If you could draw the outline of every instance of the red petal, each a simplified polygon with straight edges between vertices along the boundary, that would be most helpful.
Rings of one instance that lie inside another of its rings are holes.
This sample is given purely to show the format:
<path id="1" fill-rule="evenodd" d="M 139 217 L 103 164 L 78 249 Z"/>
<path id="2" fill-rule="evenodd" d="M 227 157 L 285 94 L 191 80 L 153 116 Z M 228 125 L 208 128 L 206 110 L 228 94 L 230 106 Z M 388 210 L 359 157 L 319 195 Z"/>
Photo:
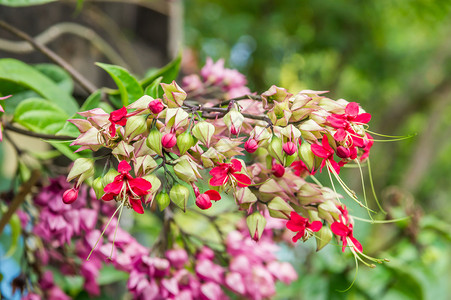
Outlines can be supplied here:
<path id="1" fill-rule="evenodd" d="M 210 199 L 211 200 L 216 201 L 221 200 L 221 196 L 220 193 L 214 190 L 209 190 L 204 193 L 204 194 L 208 195 Z"/>
<path id="2" fill-rule="evenodd" d="M 227 182 L 228 178 L 227 174 L 222 176 L 219 176 L 213 177 L 210 179 L 209 184 L 212 186 L 222 186 Z"/>
<path id="3" fill-rule="evenodd" d="M 233 173 L 232 175 L 236 180 L 238 184 L 239 187 L 246 187 L 250 185 L 251 184 L 251 180 L 247 175 L 239 173 Z"/>
<path id="4" fill-rule="evenodd" d="M 359 111 L 359 104 L 355 102 L 349 102 L 345 109 L 345 113 L 350 116 L 352 117 L 356 117 L 358 115 Z"/>
<path id="5" fill-rule="evenodd" d="M 358 123 L 367 124 L 371 119 L 371 114 L 369 113 L 362 113 L 355 117 L 356 118 L 352 121 Z"/>
<path id="6" fill-rule="evenodd" d="M 300 223 L 296 222 L 292 220 L 289 220 L 286 224 L 287 229 L 289 229 L 291 231 L 296 232 L 305 230 L 305 226 L 304 226 Z"/>
<path id="7" fill-rule="evenodd" d="M 140 214 L 143 214 L 144 212 L 144 211 L 141 199 L 129 198 L 129 201 L 131 206 L 134 211 Z"/>
<path id="8" fill-rule="evenodd" d="M 324 135 L 322 141 L 322 145 L 324 149 L 325 150 L 329 152 L 330 155 L 330 152 L 334 152 L 332 148 L 329 143 L 328 138 L 325 136 Z"/>
<path id="9" fill-rule="evenodd" d="M 334 234 L 342 237 L 346 237 L 350 231 L 348 227 L 344 224 L 339 222 L 335 222 L 331 224 L 331 230 Z"/>
<path id="10" fill-rule="evenodd" d="M 322 227 L 323 223 L 319 221 L 316 221 L 312 222 L 309 226 L 308 224 L 308 228 L 314 232 L 315 232 L 319 231 Z"/>
<path id="11" fill-rule="evenodd" d="M 138 177 L 139 178 L 136 178 L 129 180 L 130 187 L 133 189 L 135 188 L 140 190 L 144 192 L 146 192 L 152 188 L 152 186 L 150 182 L 142 178 Z M 140 196 L 142 196 L 141 194 Z"/>
<path id="12" fill-rule="evenodd" d="M 348 121 L 341 115 L 334 114 L 327 117 L 327 121 L 332 127 L 337 128 L 343 128 L 347 126 Z"/>
<path id="13" fill-rule="evenodd" d="M 112 112 L 111 113 L 109 119 L 112 123 L 117 123 L 118 125 L 125 126 L 126 124 L 124 122 L 124 119 L 126 123 L 126 120 L 127 110 L 123 105 L 123 107 L 119 109 Z M 124 123 L 125 124 L 121 124 L 122 123 Z"/>
<path id="14" fill-rule="evenodd" d="M 225 171 L 229 168 L 226 166 L 222 166 L 227 164 L 220 164 L 222 165 L 212 168 L 209 173 L 210 175 L 218 177 L 219 176 L 225 176 L 227 175 L 227 171 Z"/>
<path id="15" fill-rule="evenodd" d="M 330 162 L 330 163 L 332 167 L 338 175 L 340 172 L 340 165 L 331 158 L 327 160 Z"/>
<path id="16" fill-rule="evenodd" d="M 112 123 L 109 128 L 109 132 L 111 137 L 114 137 L 116 132 L 116 128 L 114 123 Z"/>
<path id="17" fill-rule="evenodd" d="M 360 252 L 364 251 L 363 250 L 363 248 L 359 241 L 356 239 L 351 235 L 350 237 L 349 237 L 354 245 L 354 248 Z"/>
<path id="18" fill-rule="evenodd" d="M 113 199 L 117 194 L 109 193 L 104 194 L 101 198 L 101 199 L 105 201 L 109 201 Z"/>
<path id="19" fill-rule="evenodd" d="M 111 193 L 115 195 L 117 195 L 121 192 L 123 185 L 123 181 L 121 180 L 116 180 L 111 183 L 107 184 L 104 189 L 104 192 L 107 193 Z"/>
<path id="20" fill-rule="evenodd" d="M 233 171 L 231 172 L 240 172 L 242 168 L 242 165 L 240 161 L 236 159 L 233 159 L 231 160 L 232 166 Z"/>
<path id="21" fill-rule="evenodd" d="M 292 239 L 293 242 L 295 243 L 301 238 L 305 235 L 305 231 L 300 231 L 302 232 L 298 232 Z"/>
<path id="22" fill-rule="evenodd" d="M 326 158 L 329 156 L 329 152 L 326 150 L 321 146 L 317 144 L 312 144 L 311 146 L 311 150 L 315 155 L 319 157 Z"/>
<path id="23" fill-rule="evenodd" d="M 340 128 L 341 129 L 338 129 L 334 135 L 334 139 L 337 141 L 342 141 L 346 138 L 347 134 L 347 133 L 344 129 Z"/>
<path id="24" fill-rule="evenodd" d="M 128 173 L 131 171 L 131 167 L 129 163 L 126 161 L 124 160 L 120 162 L 118 166 L 118 170 L 121 174 Z"/>

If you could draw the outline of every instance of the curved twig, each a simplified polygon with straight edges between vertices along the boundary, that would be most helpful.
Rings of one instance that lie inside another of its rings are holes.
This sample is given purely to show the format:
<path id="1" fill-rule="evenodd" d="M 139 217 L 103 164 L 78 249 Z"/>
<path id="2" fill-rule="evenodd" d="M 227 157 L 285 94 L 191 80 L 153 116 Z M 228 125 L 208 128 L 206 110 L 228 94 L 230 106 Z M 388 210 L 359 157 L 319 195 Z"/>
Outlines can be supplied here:
<path id="1" fill-rule="evenodd" d="M 25 135 L 32 137 L 45 139 L 50 140 L 74 140 L 74 137 L 62 135 L 58 135 L 46 134 L 38 133 L 26 130 L 16 127 L 9 123 L 5 123 L 4 125 L 4 129 L 7 130 L 15 132 L 20 134 Z"/>

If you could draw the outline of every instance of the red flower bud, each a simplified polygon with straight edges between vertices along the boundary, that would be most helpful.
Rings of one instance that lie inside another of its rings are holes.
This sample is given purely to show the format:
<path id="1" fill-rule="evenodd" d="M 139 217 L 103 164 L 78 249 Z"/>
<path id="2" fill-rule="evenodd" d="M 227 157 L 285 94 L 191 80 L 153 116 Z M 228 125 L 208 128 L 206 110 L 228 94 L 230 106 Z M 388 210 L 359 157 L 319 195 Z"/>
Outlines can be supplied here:
<path id="1" fill-rule="evenodd" d="M 245 150 L 250 153 L 254 153 L 258 148 L 258 143 L 255 139 L 251 138 L 246 141 L 244 145 Z"/>
<path id="2" fill-rule="evenodd" d="M 338 146 L 336 150 L 336 153 L 338 157 L 343 158 L 348 158 L 350 155 L 350 151 L 349 149 L 344 147 L 345 146 Z"/>
<path id="3" fill-rule="evenodd" d="M 200 194 L 196 199 L 196 205 L 200 208 L 204 210 L 210 208 L 212 205 L 211 200 L 209 196 L 205 194 Z"/>
<path id="4" fill-rule="evenodd" d="M 173 133 L 166 133 L 162 138 L 162 146 L 165 148 L 171 148 L 176 145 L 177 139 L 176 140 L 176 135 Z"/>
<path id="5" fill-rule="evenodd" d="M 280 164 L 273 164 L 272 169 L 274 176 L 275 176 L 279 178 L 283 176 L 285 172 L 285 168 Z"/>
<path id="6" fill-rule="evenodd" d="M 63 197 L 62 199 L 65 204 L 72 204 L 76 199 L 77 201 L 78 195 L 78 189 L 74 188 L 73 188 L 66 190 L 63 195 Z"/>
<path id="7" fill-rule="evenodd" d="M 284 151 L 287 155 L 291 155 L 298 151 L 296 144 L 290 141 L 283 145 L 283 149 Z"/>
<path id="8" fill-rule="evenodd" d="M 232 124 L 230 128 L 230 133 L 233 135 L 237 135 L 239 133 L 239 129 L 237 128 Z"/>
<path id="9" fill-rule="evenodd" d="M 160 99 L 158 99 L 151 101 L 148 105 L 148 107 L 153 114 L 157 114 L 161 112 L 164 108 L 164 106 Z"/>

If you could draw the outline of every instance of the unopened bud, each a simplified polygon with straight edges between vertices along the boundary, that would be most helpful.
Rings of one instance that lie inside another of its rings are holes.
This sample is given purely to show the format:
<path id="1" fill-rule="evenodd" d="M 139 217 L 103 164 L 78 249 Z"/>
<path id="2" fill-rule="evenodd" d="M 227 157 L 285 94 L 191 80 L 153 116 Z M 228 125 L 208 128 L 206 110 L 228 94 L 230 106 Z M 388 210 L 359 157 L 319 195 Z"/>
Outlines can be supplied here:
<path id="1" fill-rule="evenodd" d="M 311 150 L 311 147 L 309 143 L 307 142 L 305 142 L 300 145 L 299 150 L 298 152 L 301 159 L 303 161 L 310 172 L 315 169 L 315 156 Z"/>
<path id="2" fill-rule="evenodd" d="M 259 213 L 261 212 L 256 211 L 247 217 L 246 222 L 251 236 L 255 241 L 259 241 L 265 228 L 267 222 L 264 216 Z"/>
<path id="3" fill-rule="evenodd" d="M 74 188 L 73 188 L 66 190 L 63 194 L 63 198 L 62 198 L 64 203 L 67 204 L 72 204 L 76 199 L 77 201 L 78 195 L 78 189 Z"/>
<path id="4" fill-rule="evenodd" d="M 171 148 L 176 145 L 177 141 L 176 135 L 173 133 L 166 133 L 162 138 L 161 143 L 164 148 Z"/>
<path id="5" fill-rule="evenodd" d="M 157 201 L 160 211 L 163 211 L 170 203 L 170 199 L 169 195 L 165 192 L 160 192 L 156 197 L 156 201 Z"/>
<path id="6" fill-rule="evenodd" d="M 104 187 L 106 186 L 102 184 L 102 178 L 100 177 L 98 177 L 93 181 L 92 186 L 92 187 L 96 195 L 97 199 L 99 199 L 103 196 L 104 192 Z"/>
<path id="7" fill-rule="evenodd" d="M 90 177 L 94 175 L 94 162 L 92 159 L 86 158 L 79 158 L 75 160 L 73 165 L 67 177 L 68 182 L 76 178 L 77 178 L 77 181 L 76 186 L 78 187 L 85 180 Z"/>
<path id="8" fill-rule="evenodd" d="M 283 145 L 283 151 L 288 155 L 293 155 L 296 151 L 297 153 L 298 148 L 297 148 L 296 144 L 290 141 Z"/>
<path id="9" fill-rule="evenodd" d="M 152 101 L 151 101 L 148 106 L 149 110 L 154 114 L 159 114 L 164 108 L 164 106 L 160 99 L 156 99 Z"/>
<path id="10" fill-rule="evenodd" d="M 290 218 L 290 214 L 293 209 L 286 201 L 281 198 L 281 197 L 278 196 L 274 198 L 268 203 L 268 208 L 270 216 L 275 218 L 288 219 Z"/>
<path id="11" fill-rule="evenodd" d="M 185 212 L 186 211 L 186 207 L 189 197 L 189 193 L 190 195 L 189 189 L 184 186 L 180 184 L 176 184 L 171 188 L 170 192 L 169 197 L 170 195 L 170 200 Z"/>
<path id="12" fill-rule="evenodd" d="M 330 242 L 332 238 L 332 232 L 329 228 L 328 226 L 322 226 L 320 230 L 317 232 L 316 237 L 316 241 L 317 247 L 316 251 L 318 251 L 320 250 Z"/>
<path id="13" fill-rule="evenodd" d="M 273 164 L 272 169 L 272 173 L 273 171 L 274 176 L 279 177 L 277 178 L 283 177 L 283 176 L 285 172 L 285 167 L 284 169 L 283 165 L 279 164 Z"/>
<path id="14" fill-rule="evenodd" d="M 255 139 L 251 138 L 247 140 L 244 145 L 245 150 L 250 153 L 254 153 L 258 148 L 258 143 Z"/>
<path id="15" fill-rule="evenodd" d="M 146 140 L 146 142 L 147 146 L 161 156 L 162 156 L 162 141 L 161 143 L 162 137 L 162 133 L 157 129 L 155 128 L 151 130 Z"/>
<path id="16" fill-rule="evenodd" d="M 164 92 L 163 101 L 165 101 L 169 108 L 173 108 L 182 106 L 185 99 L 186 99 L 187 95 L 185 91 L 174 81 L 170 84 L 161 83 L 161 86 Z"/>
<path id="17" fill-rule="evenodd" d="M 229 129 L 231 134 L 234 135 L 238 135 L 241 129 L 244 119 L 243 115 L 238 111 L 235 109 L 231 109 L 223 118 L 223 120 L 226 125 Z"/>
<path id="18" fill-rule="evenodd" d="M 348 158 L 350 155 L 350 151 L 349 149 L 344 147 L 345 146 L 338 146 L 336 150 L 336 153 L 338 157 L 343 158 Z"/>
<path id="19" fill-rule="evenodd" d="M 195 124 L 192 130 L 192 134 L 202 143 L 206 146 L 209 147 L 210 145 L 211 139 L 215 131 L 215 126 L 205 121 L 202 121 Z"/>
<path id="20" fill-rule="evenodd" d="M 185 154 L 187 150 L 194 146 L 194 139 L 190 132 L 186 131 L 184 133 L 180 134 L 177 138 L 177 146 L 179 150 L 181 155 Z"/>
<path id="21" fill-rule="evenodd" d="M 128 140 L 131 140 L 138 135 L 145 132 L 147 130 L 147 126 L 146 117 L 142 116 L 133 116 L 129 118 L 128 119 L 128 120 L 125 127 L 125 136 L 128 137 Z"/>
<path id="22" fill-rule="evenodd" d="M 211 200 L 209 196 L 205 194 L 200 194 L 196 199 L 196 205 L 200 208 L 204 210 L 209 208 L 213 205 L 212 204 Z"/>
<path id="23" fill-rule="evenodd" d="M 273 136 L 269 145 L 268 146 L 268 153 L 269 153 L 271 157 L 275 158 L 279 163 L 283 163 L 283 157 L 282 140 L 278 137 L 274 135 Z"/>

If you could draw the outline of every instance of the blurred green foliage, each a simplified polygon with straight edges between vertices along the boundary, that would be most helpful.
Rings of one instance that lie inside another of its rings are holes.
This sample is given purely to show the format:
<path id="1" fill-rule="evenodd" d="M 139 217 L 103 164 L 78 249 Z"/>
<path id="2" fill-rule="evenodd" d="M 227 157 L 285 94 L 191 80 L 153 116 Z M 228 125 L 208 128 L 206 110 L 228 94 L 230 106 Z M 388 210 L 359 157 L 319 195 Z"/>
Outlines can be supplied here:
<path id="1" fill-rule="evenodd" d="M 418 134 L 408 140 L 386 143 L 375 143 L 371 156 L 374 183 L 390 219 L 411 215 L 410 221 L 398 224 L 366 226 L 358 223 L 357 235 L 371 255 L 391 258 L 392 262 L 373 270 L 361 265 L 355 286 L 347 294 L 335 291 L 346 289 L 354 278 L 353 258 L 346 258 L 333 247 L 312 257 L 313 247 L 299 245 L 293 261 L 300 272 L 298 283 L 289 287 L 280 286 L 280 299 L 444 299 L 451 294 L 448 284 L 451 280 L 449 255 L 451 248 L 449 232 L 451 232 L 449 171 L 451 167 L 451 143 L 448 136 L 451 131 L 451 8 L 451 2 L 422 0 L 402 1 L 383 0 L 375 1 L 316 0 L 302 1 L 295 0 L 279 1 L 268 0 L 228 1 L 185 0 L 185 29 L 186 43 L 198 59 L 200 67 L 209 55 L 215 60 L 224 57 L 228 66 L 236 68 L 247 75 L 252 91 L 263 92 L 273 84 L 285 87 L 294 94 L 303 89 L 329 90 L 328 96 L 335 99 L 342 98 L 360 103 L 373 117 L 370 130 L 389 135 Z M 355 191 L 361 190 L 358 170 L 347 170 L 342 173 Z M 361 215 L 356 208 L 352 213 Z"/>

